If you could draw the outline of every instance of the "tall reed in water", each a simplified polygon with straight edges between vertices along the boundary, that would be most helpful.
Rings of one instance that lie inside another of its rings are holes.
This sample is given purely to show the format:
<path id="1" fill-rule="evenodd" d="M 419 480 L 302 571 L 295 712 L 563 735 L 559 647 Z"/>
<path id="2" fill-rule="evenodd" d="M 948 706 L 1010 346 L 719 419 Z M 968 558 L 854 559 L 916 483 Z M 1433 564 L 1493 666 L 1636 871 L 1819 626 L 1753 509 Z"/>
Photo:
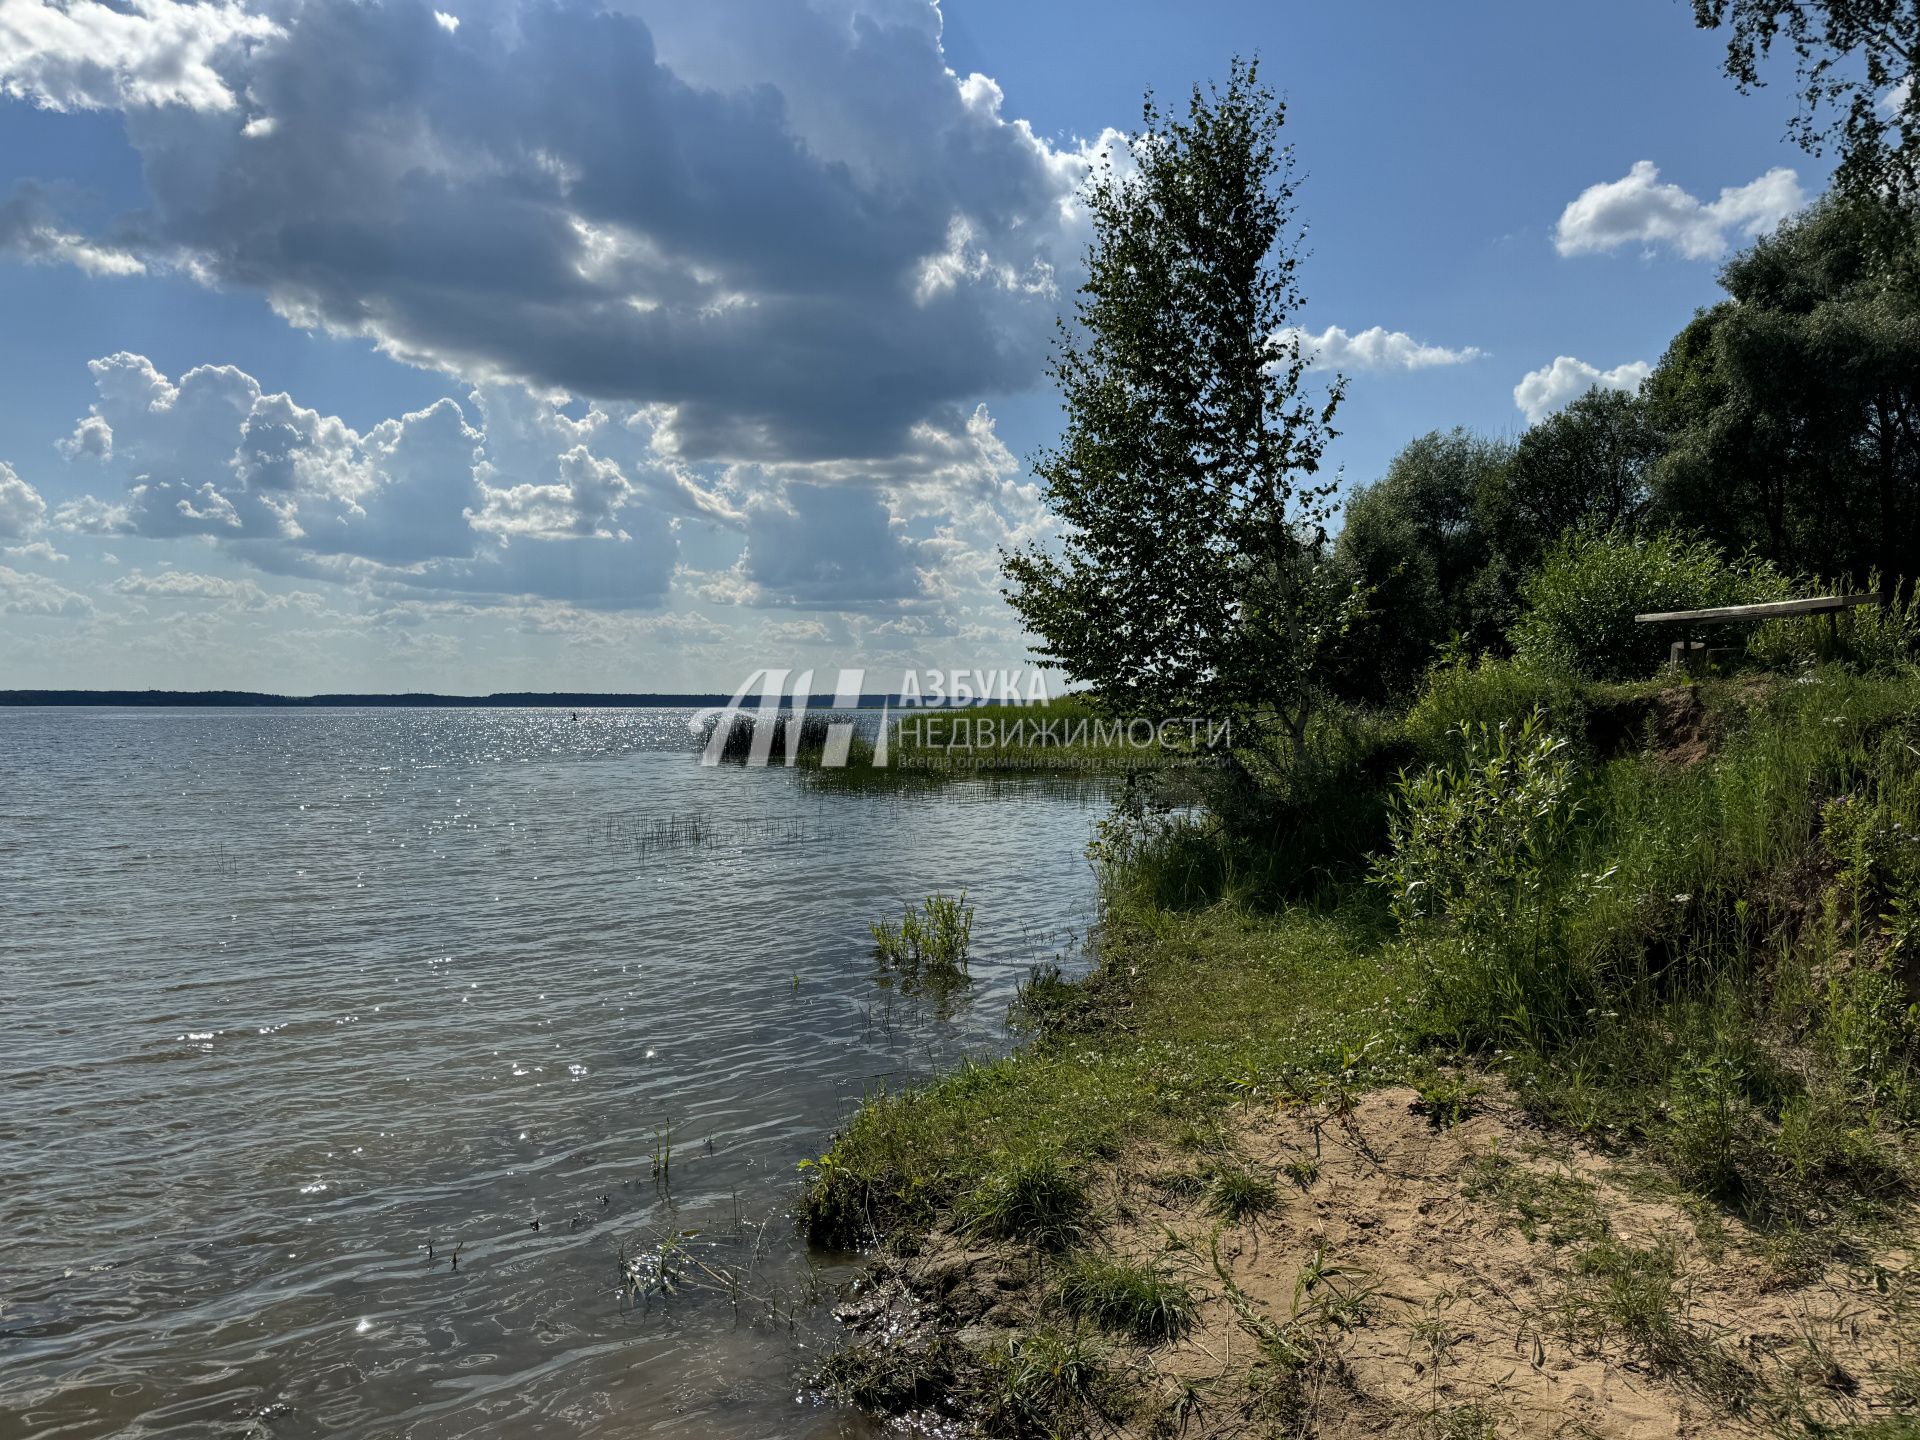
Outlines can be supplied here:
<path id="1" fill-rule="evenodd" d="M 869 923 L 877 957 L 883 964 L 912 976 L 922 975 L 960 977 L 966 975 L 974 910 L 965 904 L 965 891 L 957 898 L 938 893 L 928 896 L 920 908 L 908 904 L 898 925 L 882 920 Z"/>

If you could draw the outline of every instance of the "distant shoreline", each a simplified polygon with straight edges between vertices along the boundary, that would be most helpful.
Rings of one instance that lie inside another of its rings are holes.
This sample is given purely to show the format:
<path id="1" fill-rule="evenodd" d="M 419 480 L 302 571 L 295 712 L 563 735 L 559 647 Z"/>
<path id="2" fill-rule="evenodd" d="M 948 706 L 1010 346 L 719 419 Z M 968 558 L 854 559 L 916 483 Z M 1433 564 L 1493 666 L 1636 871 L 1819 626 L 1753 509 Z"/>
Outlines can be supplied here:
<path id="1" fill-rule="evenodd" d="M 736 697 L 724 694 L 626 694 L 569 692 L 497 692 L 477 697 L 428 693 L 386 694 L 327 694 L 292 696 L 243 691 L 85 690 L 0 690 L 0 707 L 289 708 L 706 708 L 730 705 Z M 899 696 L 861 695 L 858 708 L 879 708 L 883 705 L 901 706 Z"/>

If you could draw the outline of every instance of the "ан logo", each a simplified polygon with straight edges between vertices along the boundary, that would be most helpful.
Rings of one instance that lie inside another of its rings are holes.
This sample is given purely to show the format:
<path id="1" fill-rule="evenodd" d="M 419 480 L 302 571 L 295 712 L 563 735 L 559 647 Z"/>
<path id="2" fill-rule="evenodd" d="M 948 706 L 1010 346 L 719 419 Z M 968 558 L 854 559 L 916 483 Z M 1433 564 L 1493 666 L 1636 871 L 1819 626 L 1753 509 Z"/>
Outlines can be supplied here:
<path id="1" fill-rule="evenodd" d="M 812 697 L 814 670 L 801 671 L 788 683 L 791 670 L 767 668 L 753 672 L 737 690 L 727 705 L 697 712 L 690 723 L 695 729 L 711 721 L 713 727 L 700 761 L 704 767 L 721 764 L 736 726 L 744 720 L 753 727 L 745 764 L 752 768 L 770 765 L 776 732 L 784 733 L 782 764 L 794 765 L 798 754 L 803 723 Z M 827 725 L 820 765 L 824 768 L 846 768 L 856 727 L 851 720 L 836 720 Z M 840 669 L 831 704 L 833 709 L 848 710 L 859 707 L 865 669 Z M 871 762 L 876 768 L 888 765 L 888 706 L 883 706 Z M 757 689 L 758 697 L 750 709 L 748 703 Z"/>

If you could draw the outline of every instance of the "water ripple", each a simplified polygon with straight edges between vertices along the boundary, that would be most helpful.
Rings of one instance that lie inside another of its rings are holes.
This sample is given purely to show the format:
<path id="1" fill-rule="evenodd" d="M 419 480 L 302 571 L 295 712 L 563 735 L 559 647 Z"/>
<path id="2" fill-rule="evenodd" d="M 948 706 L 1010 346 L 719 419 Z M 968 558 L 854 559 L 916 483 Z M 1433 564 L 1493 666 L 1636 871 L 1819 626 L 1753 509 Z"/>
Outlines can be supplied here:
<path id="1" fill-rule="evenodd" d="M 789 1295 L 817 1293 L 850 1273 L 845 1260 L 805 1253 L 788 1221 L 796 1170 L 879 1075 L 894 1083 L 1003 1044 L 1003 1008 L 1027 965 L 1070 946 L 1093 901 L 1082 851 L 1099 799 L 1009 788 L 896 798 L 809 793 L 789 772 L 699 768 L 682 711 L 0 711 L 0 1141 L 0 1433 L 54 1436 L 845 1436 L 858 1421 L 796 1397 L 796 1376 L 831 1328 L 818 1306 L 789 1326 L 756 1326 L 713 1296 L 633 1307 L 618 1295 L 617 1256 L 666 1230 L 694 1229 Z M 875 984 L 865 921 L 934 888 L 964 886 L 978 908 L 974 993 L 948 1016 Z M 652 1159 L 671 1136 L 671 1185 L 657 1182 Z"/>

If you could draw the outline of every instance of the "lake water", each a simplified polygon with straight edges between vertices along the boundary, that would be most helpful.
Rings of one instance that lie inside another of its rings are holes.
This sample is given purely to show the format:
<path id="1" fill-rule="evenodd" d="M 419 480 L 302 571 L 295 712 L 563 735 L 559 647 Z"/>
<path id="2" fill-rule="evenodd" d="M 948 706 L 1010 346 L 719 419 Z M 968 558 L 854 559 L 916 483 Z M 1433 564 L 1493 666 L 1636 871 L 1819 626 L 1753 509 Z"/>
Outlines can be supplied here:
<path id="1" fill-rule="evenodd" d="M 792 1225 L 799 1161 L 818 1152 L 861 1095 L 1006 1045 L 1005 1006 L 1030 963 L 1075 952 L 1095 902 L 1083 847 L 1104 805 L 1093 793 L 959 787 L 891 798 L 823 793 L 785 769 L 701 768 L 684 711 L 0 710 L 0 1436 L 838 1436 L 862 1434 L 859 1419 L 806 1396 L 801 1378 L 834 1331 L 828 1308 L 858 1262 L 809 1252 Z M 898 992 L 874 972 L 865 925 L 934 889 L 964 886 L 977 909 L 972 987 L 948 1002 Z M 649 1255 L 673 1235 L 682 1282 L 673 1296 L 622 1294 L 620 1257 Z M 739 1298 L 699 1286 L 701 1267 L 745 1283 Z"/>

